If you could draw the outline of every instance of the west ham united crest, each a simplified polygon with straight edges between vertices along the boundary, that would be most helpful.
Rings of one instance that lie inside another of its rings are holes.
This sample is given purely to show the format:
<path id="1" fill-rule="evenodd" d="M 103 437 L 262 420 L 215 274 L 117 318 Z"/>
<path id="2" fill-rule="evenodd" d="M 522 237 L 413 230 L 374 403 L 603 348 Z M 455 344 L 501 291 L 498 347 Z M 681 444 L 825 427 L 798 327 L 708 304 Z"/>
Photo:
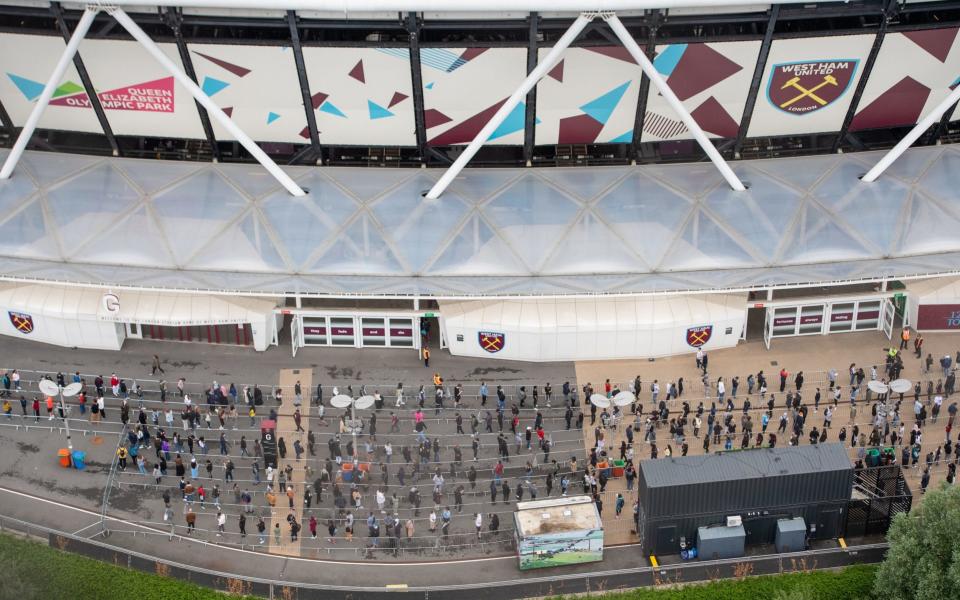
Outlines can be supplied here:
<path id="1" fill-rule="evenodd" d="M 505 342 L 505 334 L 503 333 L 482 331 L 478 333 L 478 340 L 482 349 L 489 353 L 497 353 L 503 349 Z"/>
<path id="2" fill-rule="evenodd" d="M 703 326 L 693 327 L 687 329 L 686 336 L 686 340 L 689 345 L 696 348 L 700 347 L 707 343 L 711 337 L 713 326 L 711 325 L 707 325 Z"/>
<path id="3" fill-rule="evenodd" d="M 9 319 L 16 330 L 24 334 L 30 334 L 34 328 L 34 323 L 31 315 L 23 313 L 11 311 L 8 311 Z"/>
<path id="4" fill-rule="evenodd" d="M 859 59 L 836 59 L 816 61 L 774 64 L 768 81 L 767 94 L 769 102 L 777 108 L 790 114 L 801 115 L 813 112 L 828 106 L 842 96 L 849 87 L 852 81 L 859 63 Z"/>

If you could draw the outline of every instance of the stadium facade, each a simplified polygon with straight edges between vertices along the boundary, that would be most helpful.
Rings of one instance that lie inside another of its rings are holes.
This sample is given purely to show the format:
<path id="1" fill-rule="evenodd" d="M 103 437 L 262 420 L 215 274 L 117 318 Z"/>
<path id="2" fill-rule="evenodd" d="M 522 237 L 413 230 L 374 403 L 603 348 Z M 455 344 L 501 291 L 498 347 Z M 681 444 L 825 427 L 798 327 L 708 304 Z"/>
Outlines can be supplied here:
<path id="1" fill-rule="evenodd" d="M 268 345 L 420 348 L 422 324 L 430 322 L 453 354 L 528 360 L 648 357 L 736 345 L 740 340 L 882 329 L 889 336 L 902 324 L 932 330 L 960 329 L 960 194 L 956 193 L 957 74 L 960 70 L 960 2 L 877 2 L 648 8 L 641 1 L 616 15 L 537 12 L 322 12 L 333 2 L 290 3 L 295 10 L 138 6 L 82 12 L 75 4 L 3 0 L 0 10 L 0 146 L 12 177 L 0 180 L 0 332 L 67 346 L 117 349 L 129 338 Z M 26 154 L 14 145 L 21 127 L 37 125 Z M 87 28 L 72 59 L 63 52 L 80 28 Z M 60 62 L 64 76 L 45 86 Z"/>

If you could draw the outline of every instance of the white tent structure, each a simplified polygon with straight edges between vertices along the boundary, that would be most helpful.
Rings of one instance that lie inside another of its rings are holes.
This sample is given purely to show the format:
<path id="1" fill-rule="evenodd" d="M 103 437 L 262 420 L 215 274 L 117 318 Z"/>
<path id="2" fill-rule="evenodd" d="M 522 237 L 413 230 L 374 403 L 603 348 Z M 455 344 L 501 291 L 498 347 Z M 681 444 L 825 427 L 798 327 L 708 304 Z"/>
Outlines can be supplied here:
<path id="1" fill-rule="evenodd" d="M 910 282 L 907 286 L 909 322 L 914 327 L 922 331 L 960 331 L 960 278 L 941 278 Z"/>
<path id="2" fill-rule="evenodd" d="M 254 349 L 265 350 L 277 334 L 276 301 L 253 298 L 236 298 L 208 295 L 184 295 L 129 291 L 114 292 L 81 287 L 5 283 L 0 285 L 0 308 L 3 312 L 0 322 L 0 333 L 46 343 L 69 347 L 119 350 L 126 339 L 129 325 L 148 326 L 180 327 L 222 325 L 251 325 Z"/>
<path id="3" fill-rule="evenodd" d="M 497 358 L 533 361 L 609 359 L 664 356 L 684 353 L 699 347 L 713 349 L 735 346 L 740 339 L 746 314 L 743 296 L 716 294 L 710 295 L 633 298 L 546 299 L 536 300 L 441 302 L 440 309 L 445 328 L 444 332 L 451 354 L 489 358 L 491 350 L 477 339 L 492 334 L 502 336 L 502 343 L 495 344 Z"/>

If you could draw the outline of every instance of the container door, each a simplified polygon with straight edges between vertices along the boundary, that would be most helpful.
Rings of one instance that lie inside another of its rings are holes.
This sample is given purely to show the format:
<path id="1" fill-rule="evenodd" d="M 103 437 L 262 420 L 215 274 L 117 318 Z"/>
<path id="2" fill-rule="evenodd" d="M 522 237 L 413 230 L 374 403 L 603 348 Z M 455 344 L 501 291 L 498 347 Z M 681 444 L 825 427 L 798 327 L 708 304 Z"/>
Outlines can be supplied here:
<path id="1" fill-rule="evenodd" d="M 676 525 L 658 527 L 655 550 L 655 554 L 674 554 L 679 552 L 678 540 L 676 538 Z"/>
<path id="2" fill-rule="evenodd" d="M 882 325 L 882 329 L 888 339 L 892 339 L 893 330 L 896 313 L 894 302 L 889 297 L 883 301 L 882 317 L 881 321 Z"/>

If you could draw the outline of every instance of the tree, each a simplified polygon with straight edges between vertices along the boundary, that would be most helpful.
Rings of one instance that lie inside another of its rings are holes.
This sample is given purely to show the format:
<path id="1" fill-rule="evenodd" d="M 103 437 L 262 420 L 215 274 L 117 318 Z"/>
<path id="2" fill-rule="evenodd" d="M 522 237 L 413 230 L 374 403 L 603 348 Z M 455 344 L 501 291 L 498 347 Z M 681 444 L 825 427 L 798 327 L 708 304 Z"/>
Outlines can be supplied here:
<path id="1" fill-rule="evenodd" d="M 929 491 L 910 513 L 896 515 L 887 536 L 891 547 L 877 574 L 874 590 L 878 600 L 918 600 L 960 598 L 960 488 L 944 484 L 940 489 Z"/>

